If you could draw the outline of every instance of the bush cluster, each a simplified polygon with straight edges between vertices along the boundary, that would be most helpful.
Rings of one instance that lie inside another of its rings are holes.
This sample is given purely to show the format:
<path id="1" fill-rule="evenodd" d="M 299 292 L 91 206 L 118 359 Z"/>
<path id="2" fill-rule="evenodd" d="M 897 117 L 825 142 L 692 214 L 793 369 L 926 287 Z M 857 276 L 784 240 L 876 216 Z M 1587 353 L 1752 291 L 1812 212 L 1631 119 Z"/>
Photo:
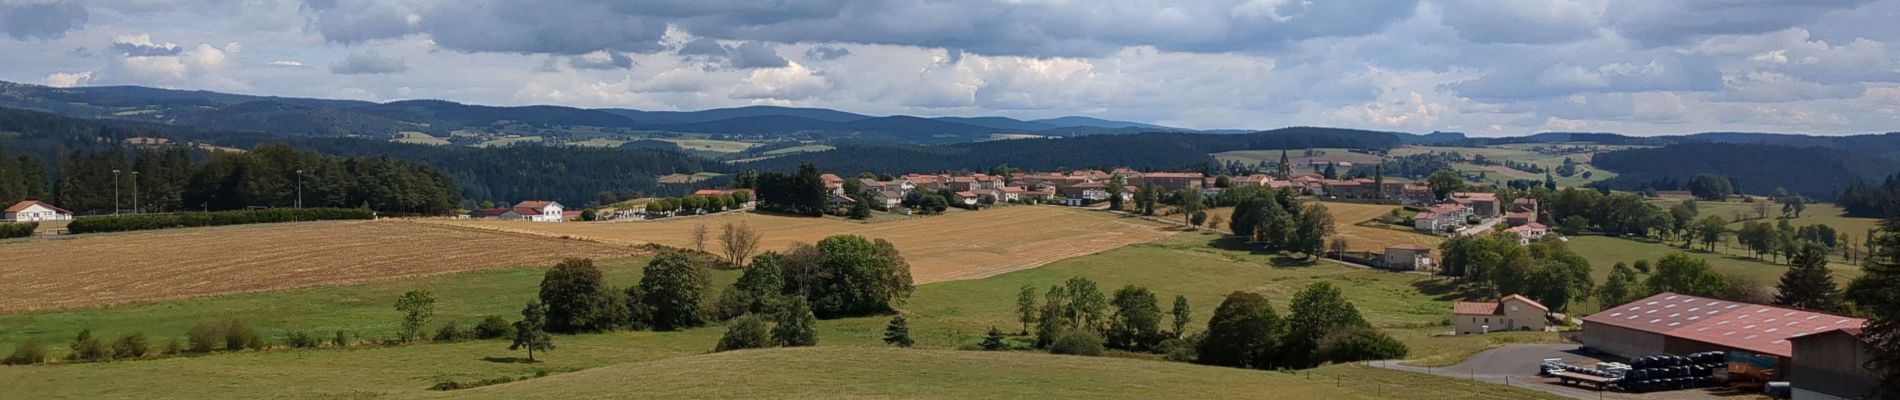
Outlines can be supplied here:
<path id="1" fill-rule="evenodd" d="M 33 235 L 38 226 L 38 222 L 21 222 L 19 223 L 0 223 L 0 239 L 29 237 Z"/>
<path id="2" fill-rule="evenodd" d="M 352 220 L 373 219 L 374 213 L 366 209 L 329 208 L 308 208 L 302 209 L 278 208 L 276 209 L 223 211 L 204 213 L 189 213 L 145 214 L 91 217 L 75 219 L 68 226 L 68 230 L 73 233 L 122 232 L 129 231 L 267 223 L 332 220 Z"/>

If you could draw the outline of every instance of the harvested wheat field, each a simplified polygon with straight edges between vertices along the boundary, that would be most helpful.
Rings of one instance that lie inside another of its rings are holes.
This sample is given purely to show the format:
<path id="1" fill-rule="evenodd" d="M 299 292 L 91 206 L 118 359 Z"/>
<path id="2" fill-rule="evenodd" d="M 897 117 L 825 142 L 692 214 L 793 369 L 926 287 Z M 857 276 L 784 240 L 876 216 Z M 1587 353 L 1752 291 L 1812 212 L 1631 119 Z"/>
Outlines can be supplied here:
<path id="1" fill-rule="evenodd" d="M 70 239 L 25 241 L 0 246 L 0 308 L 0 312 L 71 308 L 333 284 L 367 282 L 511 266 L 551 264 L 565 257 L 613 257 L 631 254 L 630 248 L 599 243 L 397 221 L 355 221 L 274 224 L 78 236 Z"/>
<path id="2" fill-rule="evenodd" d="M 1392 229 L 1356 225 L 1386 214 L 1400 206 L 1330 202 L 1321 202 L 1330 212 L 1334 218 L 1336 231 L 1332 238 L 1344 238 L 1348 243 L 1349 249 L 1353 251 L 1365 251 L 1383 253 L 1386 246 L 1404 243 L 1411 243 L 1434 248 L 1444 241 L 1442 237 Z M 1210 210 L 1210 217 L 1216 215 L 1225 220 L 1231 220 L 1232 207 L 1226 207 Z"/>
<path id="3" fill-rule="evenodd" d="M 708 227 L 710 237 L 716 238 L 721 226 L 727 222 L 744 223 L 763 233 L 762 250 L 783 250 L 795 243 L 810 243 L 835 234 L 856 234 L 892 242 L 911 265 L 914 281 L 920 283 L 982 278 L 1039 266 L 1053 261 L 1155 240 L 1174 233 L 1156 223 L 1097 212 L 1051 206 L 1015 206 L 875 223 L 858 223 L 832 218 L 808 218 L 739 213 L 644 222 L 576 223 L 542 223 L 515 221 L 457 221 L 453 223 L 517 232 L 573 237 L 612 243 L 635 244 L 652 243 L 691 248 L 691 231 L 702 224 Z M 717 246 L 716 239 L 708 239 L 707 248 L 710 252 Z"/>

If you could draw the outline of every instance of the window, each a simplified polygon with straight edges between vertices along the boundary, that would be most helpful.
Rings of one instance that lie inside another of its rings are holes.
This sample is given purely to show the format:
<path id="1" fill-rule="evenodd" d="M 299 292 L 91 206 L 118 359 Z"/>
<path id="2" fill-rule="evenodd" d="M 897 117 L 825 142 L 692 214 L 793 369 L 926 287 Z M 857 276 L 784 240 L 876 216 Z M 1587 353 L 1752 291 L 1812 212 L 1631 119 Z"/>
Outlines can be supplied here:
<path id="1" fill-rule="evenodd" d="M 1516 304 L 1513 304 L 1509 305 L 1509 311 L 1512 312 L 1517 312 L 1518 310 L 1518 305 Z"/>

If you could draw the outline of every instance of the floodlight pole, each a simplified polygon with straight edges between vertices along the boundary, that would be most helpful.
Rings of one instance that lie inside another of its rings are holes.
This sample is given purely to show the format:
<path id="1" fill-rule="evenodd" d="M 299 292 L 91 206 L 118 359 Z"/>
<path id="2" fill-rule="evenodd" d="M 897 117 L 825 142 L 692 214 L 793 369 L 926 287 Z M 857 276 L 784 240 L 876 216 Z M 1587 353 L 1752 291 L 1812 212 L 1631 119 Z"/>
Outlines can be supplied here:
<path id="1" fill-rule="evenodd" d="M 296 170 L 297 176 L 297 195 L 296 208 L 303 209 L 303 193 L 302 189 L 304 170 L 299 169 Z"/>
<path id="2" fill-rule="evenodd" d="M 120 203 L 120 194 L 119 190 L 120 186 L 119 177 L 121 170 L 115 169 L 111 171 L 113 172 L 114 205 L 114 210 L 113 215 L 117 215 L 121 212 Z"/>
<path id="3" fill-rule="evenodd" d="M 137 214 L 141 213 L 140 209 L 139 196 L 138 181 L 139 171 L 131 170 L 133 191 L 133 213 Z"/>

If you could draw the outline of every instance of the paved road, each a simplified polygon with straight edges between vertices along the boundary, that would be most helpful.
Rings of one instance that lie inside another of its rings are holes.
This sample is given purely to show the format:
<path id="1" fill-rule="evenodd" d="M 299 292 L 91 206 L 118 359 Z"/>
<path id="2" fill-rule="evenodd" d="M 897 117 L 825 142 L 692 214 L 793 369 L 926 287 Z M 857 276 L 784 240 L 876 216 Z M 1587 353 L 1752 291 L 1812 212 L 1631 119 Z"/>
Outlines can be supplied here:
<path id="1" fill-rule="evenodd" d="M 1767 399 L 1765 396 L 1708 390 L 1687 390 L 1638 394 L 1596 390 L 1558 384 L 1551 378 L 1536 376 L 1538 366 L 1545 358 L 1558 358 L 1569 364 L 1584 366 L 1592 365 L 1601 360 L 1593 356 L 1577 352 L 1578 344 L 1519 344 L 1499 347 L 1476 354 L 1464 362 L 1450 367 L 1429 368 L 1404 365 L 1398 360 L 1369 362 L 1371 366 L 1507 385 L 1577 399 L 1663 399 L 1667 400 L 1742 399 Z"/>

